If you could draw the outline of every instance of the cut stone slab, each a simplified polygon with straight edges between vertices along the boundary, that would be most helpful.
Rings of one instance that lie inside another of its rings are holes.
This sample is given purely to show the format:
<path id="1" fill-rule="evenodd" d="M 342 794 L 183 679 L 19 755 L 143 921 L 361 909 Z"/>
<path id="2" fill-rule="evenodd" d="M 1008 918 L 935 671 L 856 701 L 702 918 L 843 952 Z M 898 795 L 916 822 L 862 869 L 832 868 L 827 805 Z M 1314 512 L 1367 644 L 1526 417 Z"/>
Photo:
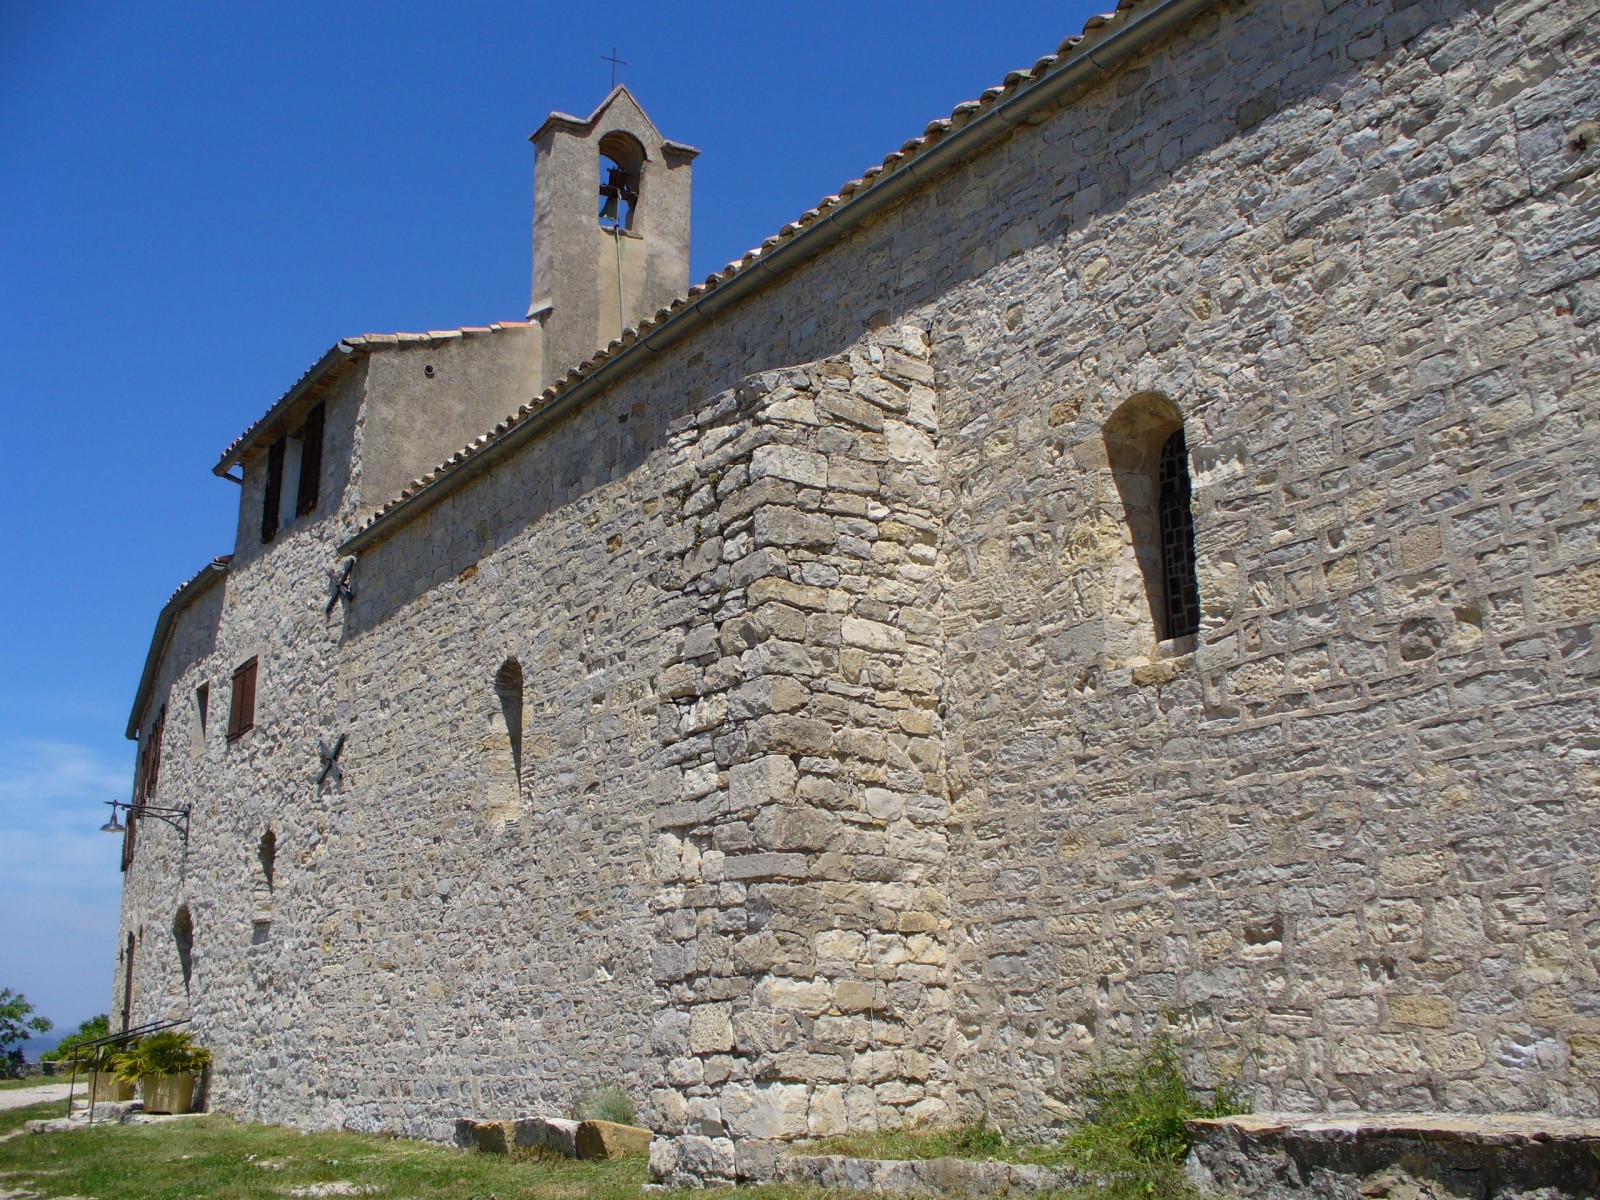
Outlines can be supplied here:
<path id="1" fill-rule="evenodd" d="M 470 1121 L 472 1133 L 476 1147 L 481 1153 L 508 1154 L 514 1142 L 515 1134 L 514 1122 L 509 1120 Z"/>
<path id="2" fill-rule="evenodd" d="M 1566 1119 L 1535 1113 L 1460 1116 L 1439 1114 L 1354 1114 L 1329 1117 L 1266 1113 L 1189 1122 L 1191 1149 L 1185 1168 L 1192 1183 L 1203 1192 L 1244 1194 L 1256 1200 L 1445 1200 L 1468 1196 L 1483 1200 L 1587 1200 L 1600 1195 L 1600 1121 Z"/>
<path id="3" fill-rule="evenodd" d="M 578 1140 L 579 1122 L 557 1118 L 521 1118 L 492 1120 L 461 1119 L 457 1121 L 454 1140 L 457 1147 L 495 1154 L 509 1154 L 513 1147 L 520 1148 L 546 1147 L 571 1158 L 579 1157 Z"/>
<path id="4" fill-rule="evenodd" d="M 577 1157 L 584 1159 L 606 1159 L 648 1154 L 653 1133 L 648 1129 L 603 1121 L 583 1121 L 578 1124 L 576 1134 Z"/>
<path id="5" fill-rule="evenodd" d="M 578 1138 L 579 1122 L 557 1118 L 528 1118 L 515 1121 L 514 1144 L 520 1148 L 543 1147 L 560 1153 L 569 1158 L 578 1158 Z"/>

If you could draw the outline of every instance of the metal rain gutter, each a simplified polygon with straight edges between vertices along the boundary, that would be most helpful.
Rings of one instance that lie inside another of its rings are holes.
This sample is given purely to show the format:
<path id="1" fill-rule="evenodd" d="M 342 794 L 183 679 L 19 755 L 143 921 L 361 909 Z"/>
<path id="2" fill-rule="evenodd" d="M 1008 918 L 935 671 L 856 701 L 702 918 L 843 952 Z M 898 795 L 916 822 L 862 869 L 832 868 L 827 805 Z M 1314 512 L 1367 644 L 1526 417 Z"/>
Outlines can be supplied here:
<path id="1" fill-rule="evenodd" d="M 410 518 L 425 511 L 492 467 L 566 413 L 601 392 L 632 369 L 714 319 L 716 315 L 780 275 L 844 238 L 849 232 L 938 173 L 973 155 L 1070 91 L 1093 82 L 1172 30 L 1218 4 L 1221 0 L 1163 0 L 1050 71 L 1038 81 L 985 112 L 926 151 L 760 257 L 723 284 L 717 286 L 620 351 L 502 435 L 368 524 L 340 546 L 340 554 L 359 554 Z"/>
<path id="2" fill-rule="evenodd" d="M 237 440 L 222 457 L 213 469 L 214 474 L 235 483 L 242 483 L 242 479 L 229 474 L 231 469 L 269 428 L 278 419 L 287 412 L 305 395 L 307 391 L 321 380 L 333 366 L 347 360 L 356 349 L 342 340 L 324 354 L 322 358 L 298 380 L 294 386 L 243 434 Z"/>

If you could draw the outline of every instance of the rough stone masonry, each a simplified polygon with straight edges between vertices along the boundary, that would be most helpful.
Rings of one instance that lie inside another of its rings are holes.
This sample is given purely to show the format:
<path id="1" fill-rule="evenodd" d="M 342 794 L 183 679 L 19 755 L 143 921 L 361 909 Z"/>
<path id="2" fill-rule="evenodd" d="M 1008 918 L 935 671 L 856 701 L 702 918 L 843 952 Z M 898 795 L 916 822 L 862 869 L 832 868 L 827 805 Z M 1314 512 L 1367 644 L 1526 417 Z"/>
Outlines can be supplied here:
<path id="1" fill-rule="evenodd" d="M 1600 4 L 1593 0 L 1125 0 L 1117 12 L 944 120 L 762 246 L 577 364 L 549 362 L 562 295 L 524 323 L 342 341 L 223 458 L 243 476 L 238 545 L 164 608 L 130 726 L 147 803 L 191 807 L 187 837 L 148 819 L 130 837 L 115 1002 L 131 1023 L 184 1015 L 216 1054 L 211 1104 L 263 1120 L 449 1139 L 459 1117 L 564 1115 L 588 1089 L 619 1079 L 656 1133 L 654 1172 L 676 1182 L 767 1177 L 783 1144 L 803 1137 L 976 1116 L 1031 1131 L 1071 1118 L 1083 1064 L 1171 1022 L 1203 1083 L 1235 1072 L 1260 1110 L 1593 1114 L 1600 1099 L 1600 652 Z M 1172 636 L 1162 590 L 1174 586 L 1173 494 L 1191 513 L 1199 628 Z M 625 97 L 642 183 L 689 160 Z M 585 141 L 583 205 L 618 93 L 590 118 L 545 127 Z M 285 499 L 293 463 L 316 462 L 310 507 Z M 605 232 L 610 239 L 688 235 L 679 220 Z M 253 712 L 240 730 L 240 670 L 253 661 Z M 288 516 L 263 543 L 263 512 Z"/>

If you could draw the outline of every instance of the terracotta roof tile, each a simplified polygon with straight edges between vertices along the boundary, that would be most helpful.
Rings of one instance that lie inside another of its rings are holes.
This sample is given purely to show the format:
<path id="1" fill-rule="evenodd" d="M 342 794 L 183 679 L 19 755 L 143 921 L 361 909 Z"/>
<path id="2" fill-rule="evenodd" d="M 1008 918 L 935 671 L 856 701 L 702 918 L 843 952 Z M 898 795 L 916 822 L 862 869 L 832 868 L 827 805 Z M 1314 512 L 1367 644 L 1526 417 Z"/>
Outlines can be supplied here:
<path id="1" fill-rule="evenodd" d="M 236 462 L 240 453 L 299 397 L 316 384 L 329 369 L 349 360 L 358 353 L 395 345 L 460 339 L 466 336 L 480 336 L 512 328 L 527 327 L 528 320 L 498 322 L 484 326 L 414 333 L 370 333 L 342 339 L 296 380 L 295 384 L 275 402 L 263 416 L 249 426 L 225 451 L 214 471 L 222 475 Z"/>

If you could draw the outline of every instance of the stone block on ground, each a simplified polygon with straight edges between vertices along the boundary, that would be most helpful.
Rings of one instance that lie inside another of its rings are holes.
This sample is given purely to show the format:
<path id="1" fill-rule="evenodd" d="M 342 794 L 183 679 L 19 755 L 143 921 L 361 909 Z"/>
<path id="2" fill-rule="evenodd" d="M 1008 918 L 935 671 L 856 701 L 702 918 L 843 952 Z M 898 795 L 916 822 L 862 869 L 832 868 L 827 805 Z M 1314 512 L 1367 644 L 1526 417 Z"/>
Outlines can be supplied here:
<path id="1" fill-rule="evenodd" d="M 514 1144 L 520 1148 L 546 1148 L 560 1153 L 569 1158 L 579 1157 L 577 1139 L 579 1122 L 560 1118 L 528 1118 L 517 1120 L 514 1124 Z"/>
<path id="2" fill-rule="evenodd" d="M 652 1133 L 649 1129 L 603 1121 L 585 1121 L 578 1124 L 576 1136 L 577 1157 L 584 1159 L 608 1159 L 649 1153 Z"/>
<path id="3" fill-rule="evenodd" d="M 473 1121 L 471 1123 L 475 1146 L 481 1153 L 508 1154 L 514 1142 L 514 1122 L 508 1120 Z"/>
<path id="4" fill-rule="evenodd" d="M 1256 1200 L 1361 1200 L 1372 1197 L 1413 1197 L 1419 1200 L 1484 1194 L 1506 1198 L 1537 1195 L 1541 1200 L 1576 1200 L 1600 1195 L 1600 1121 L 1558 1118 L 1538 1113 L 1463 1115 L 1437 1114 L 1384 1115 L 1344 1114 L 1330 1118 L 1266 1113 L 1190 1122 L 1191 1148 L 1185 1171 L 1200 1192 L 1247 1195 Z M 1494 1182 L 1491 1191 L 1482 1190 L 1485 1180 Z"/>

